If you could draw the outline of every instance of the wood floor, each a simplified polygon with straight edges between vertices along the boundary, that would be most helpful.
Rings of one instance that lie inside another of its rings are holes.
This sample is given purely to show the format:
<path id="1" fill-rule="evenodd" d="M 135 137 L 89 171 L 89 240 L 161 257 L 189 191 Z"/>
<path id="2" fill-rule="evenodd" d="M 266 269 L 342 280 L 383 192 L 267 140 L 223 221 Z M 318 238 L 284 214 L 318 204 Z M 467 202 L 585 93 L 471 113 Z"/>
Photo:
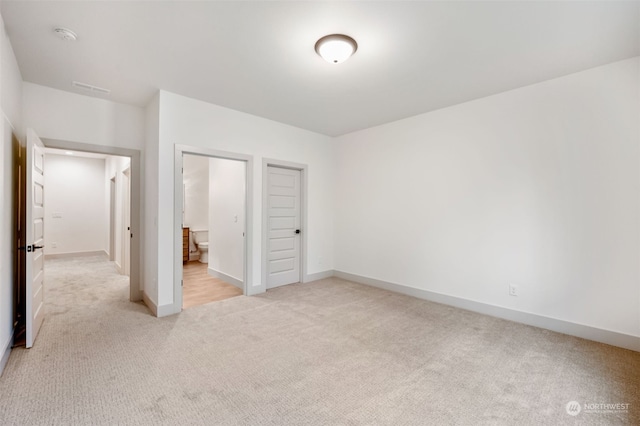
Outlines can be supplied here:
<path id="1" fill-rule="evenodd" d="M 193 261 L 183 264 L 183 309 L 229 298 L 242 295 L 242 290 L 217 278 L 208 275 L 207 268 L 208 265 L 197 261 Z"/>

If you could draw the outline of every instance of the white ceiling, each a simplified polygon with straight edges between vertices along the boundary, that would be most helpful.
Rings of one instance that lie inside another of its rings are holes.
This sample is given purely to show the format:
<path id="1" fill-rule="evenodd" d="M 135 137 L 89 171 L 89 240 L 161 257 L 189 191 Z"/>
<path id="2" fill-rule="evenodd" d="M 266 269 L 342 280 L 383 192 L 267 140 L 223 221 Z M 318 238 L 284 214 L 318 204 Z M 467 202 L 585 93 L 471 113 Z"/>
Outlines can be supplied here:
<path id="1" fill-rule="evenodd" d="M 158 88 L 328 135 L 339 135 L 594 67 L 640 54 L 640 2 L 518 2 L 493 2 L 361 1 L 357 2 L 261 1 L 149 1 L 2 1 L 1 10 L 24 80 L 72 92 L 87 93 L 70 85 L 74 80 L 113 90 L 110 95 L 96 96 L 144 107 Z M 318 38 L 331 33 L 345 33 L 356 39 L 360 48 L 351 59 L 340 65 L 327 64 L 315 54 L 314 45 Z M 52 31 L 55 26 L 68 27 L 78 34 L 77 42 L 63 42 Z"/>

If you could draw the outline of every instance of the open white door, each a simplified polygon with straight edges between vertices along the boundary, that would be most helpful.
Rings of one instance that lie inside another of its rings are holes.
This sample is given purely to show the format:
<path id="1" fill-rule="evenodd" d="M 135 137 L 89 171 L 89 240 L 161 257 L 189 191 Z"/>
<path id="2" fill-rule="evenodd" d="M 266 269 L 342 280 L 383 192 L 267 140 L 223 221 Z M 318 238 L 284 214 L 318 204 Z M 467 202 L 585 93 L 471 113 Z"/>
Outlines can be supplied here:
<path id="1" fill-rule="evenodd" d="M 44 319 L 44 254 L 42 250 L 44 243 L 44 145 L 33 130 L 28 129 L 27 134 L 26 161 L 26 283 L 26 348 L 32 347 Z"/>

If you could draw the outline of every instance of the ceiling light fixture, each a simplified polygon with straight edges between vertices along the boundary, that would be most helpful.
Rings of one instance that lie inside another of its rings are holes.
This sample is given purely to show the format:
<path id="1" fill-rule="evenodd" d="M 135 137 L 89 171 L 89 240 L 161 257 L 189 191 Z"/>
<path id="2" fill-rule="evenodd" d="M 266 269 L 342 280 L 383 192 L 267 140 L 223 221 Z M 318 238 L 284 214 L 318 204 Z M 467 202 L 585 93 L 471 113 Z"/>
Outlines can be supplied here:
<path id="1" fill-rule="evenodd" d="M 58 27 L 53 30 L 56 35 L 63 40 L 68 41 L 76 41 L 77 37 L 76 33 L 66 28 Z"/>
<path id="2" fill-rule="evenodd" d="M 315 43 L 315 52 L 329 63 L 337 64 L 345 61 L 356 52 L 358 46 L 355 40 L 347 35 L 339 34 L 333 34 L 322 37 Z"/>

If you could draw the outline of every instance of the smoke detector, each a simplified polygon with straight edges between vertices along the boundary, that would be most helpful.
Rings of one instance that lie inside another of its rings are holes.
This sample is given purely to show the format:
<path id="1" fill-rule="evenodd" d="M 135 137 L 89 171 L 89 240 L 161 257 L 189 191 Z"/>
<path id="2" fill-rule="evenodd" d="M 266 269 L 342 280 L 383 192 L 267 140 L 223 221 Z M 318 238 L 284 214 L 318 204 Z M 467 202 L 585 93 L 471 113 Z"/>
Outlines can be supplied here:
<path id="1" fill-rule="evenodd" d="M 67 41 L 76 41 L 77 37 L 76 33 L 66 28 L 58 27 L 53 30 L 56 35 L 61 39 Z"/>

